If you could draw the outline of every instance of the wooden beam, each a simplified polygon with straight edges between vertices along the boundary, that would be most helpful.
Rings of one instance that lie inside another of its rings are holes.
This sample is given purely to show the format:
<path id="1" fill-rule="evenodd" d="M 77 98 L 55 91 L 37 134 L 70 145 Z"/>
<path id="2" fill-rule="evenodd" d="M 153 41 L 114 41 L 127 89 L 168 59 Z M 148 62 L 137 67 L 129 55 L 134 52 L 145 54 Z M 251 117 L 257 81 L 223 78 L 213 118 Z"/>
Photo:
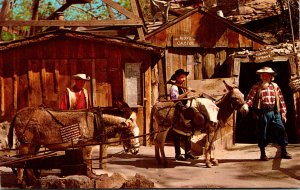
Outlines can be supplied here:
<path id="1" fill-rule="evenodd" d="M 29 21 L 21 20 L 0 21 L 0 26 L 142 26 L 143 24 L 141 20 L 140 19 L 134 20 L 136 19 L 129 19 L 125 20 L 99 20 L 79 21 L 70 21 L 50 20 L 40 20 L 36 21 L 32 20 Z"/>
<path id="2" fill-rule="evenodd" d="M 106 5 L 108 14 L 109 14 L 109 18 L 113 20 L 115 19 L 114 14 L 112 8 L 108 5 Z"/>
<path id="3" fill-rule="evenodd" d="M 126 16 L 127 18 L 138 19 L 138 17 L 137 17 L 131 12 L 126 9 L 118 4 L 119 3 L 114 2 L 111 0 L 103 0 L 101 1 L 107 4 L 116 10 L 120 13 Z"/>
<path id="4" fill-rule="evenodd" d="M 135 15 L 140 18 L 140 16 L 143 16 L 141 15 L 140 14 L 140 13 L 138 9 L 138 6 L 136 0 L 131 0 L 131 5 L 134 15 Z M 144 32 L 142 26 L 138 27 L 137 28 L 138 33 L 139 37 L 139 40 L 144 41 L 145 41 Z"/>
<path id="5" fill-rule="evenodd" d="M 73 4 L 66 2 L 68 3 L 66 3 L 63 5 L 49 16 L 46 20 L 52 20 L 56 17 L 57 13 L 58 12 L 62 12 L 68 8 L 68 7 L 72 5 Z"/>

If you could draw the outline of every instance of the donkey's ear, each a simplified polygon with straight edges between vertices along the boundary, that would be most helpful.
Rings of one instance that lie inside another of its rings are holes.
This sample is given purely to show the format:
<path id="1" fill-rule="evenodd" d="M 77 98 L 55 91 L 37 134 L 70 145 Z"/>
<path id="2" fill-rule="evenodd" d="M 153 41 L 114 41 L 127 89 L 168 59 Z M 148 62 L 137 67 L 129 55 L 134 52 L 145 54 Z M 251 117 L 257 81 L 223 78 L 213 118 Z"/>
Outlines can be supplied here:
<path id="1" fill-rule="evenodd" d="M 230 91 L 234 90 L 233 89 L 233 87 L 228 84 L 224 79 L 223 82 L 226 88 Z"/>

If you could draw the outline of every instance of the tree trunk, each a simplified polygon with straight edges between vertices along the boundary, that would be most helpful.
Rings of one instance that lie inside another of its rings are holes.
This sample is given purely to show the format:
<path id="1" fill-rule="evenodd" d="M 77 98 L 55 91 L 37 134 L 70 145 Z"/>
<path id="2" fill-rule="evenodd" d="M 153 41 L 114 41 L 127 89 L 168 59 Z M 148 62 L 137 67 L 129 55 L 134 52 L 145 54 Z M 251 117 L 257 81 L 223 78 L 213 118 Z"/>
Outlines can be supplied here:
<path id="1" fill-rule="evenodd" d="M 2 8 L 0 14 L 0 21 L 4 21 L 6 17 L 7 13 L 8 14 L 10 10 L 9 4 L 9 0 L 4 0 L 3 3 Z M 4 27 L 0 26 L 0 40 L 2 40 L 2 28 Z"/>
<path id="2" fill-rule="evenodd" d="M 32 20 L 38 20 L 38 14 L 39 0 L 33 0 L 32 9 Z M 34 35 L 36 32 L 37 28 L 33 26 L 32 26 L 30 30 L 30 35 Z"/>

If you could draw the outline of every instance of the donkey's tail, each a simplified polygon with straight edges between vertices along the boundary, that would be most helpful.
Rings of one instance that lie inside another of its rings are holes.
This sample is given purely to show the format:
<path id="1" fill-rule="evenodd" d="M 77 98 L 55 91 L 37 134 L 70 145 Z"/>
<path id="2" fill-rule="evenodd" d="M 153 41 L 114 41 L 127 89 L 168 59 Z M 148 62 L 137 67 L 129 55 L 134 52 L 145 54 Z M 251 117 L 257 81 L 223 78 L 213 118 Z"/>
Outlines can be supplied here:
<path id="1" fill-rule="evenodd" d="M 16 115 L 15 115 L 12 120 L 10 125 L 9 132 L 7 138 L 8 136 L 8 145 L 10 149 L 13 147 L 13 142 L 14 144 L 13 139 L 14 133 L 14 129 L 16 117 Z"/>

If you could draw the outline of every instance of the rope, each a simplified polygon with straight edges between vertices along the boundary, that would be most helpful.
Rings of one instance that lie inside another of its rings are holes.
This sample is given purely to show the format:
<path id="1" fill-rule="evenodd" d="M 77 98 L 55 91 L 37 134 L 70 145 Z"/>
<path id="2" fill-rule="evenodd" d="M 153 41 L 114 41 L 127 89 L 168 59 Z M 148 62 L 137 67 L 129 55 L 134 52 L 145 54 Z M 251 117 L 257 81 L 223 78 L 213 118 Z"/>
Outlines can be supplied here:
<path id="1" fill-rule="evenodd" d="M 48 109 L 44 109 L 45 111 L 49 113 L 54 120 L 56 122 L 62 126 L 64 127 L 67 125 L 64 124 L 55 117 Z"/>

